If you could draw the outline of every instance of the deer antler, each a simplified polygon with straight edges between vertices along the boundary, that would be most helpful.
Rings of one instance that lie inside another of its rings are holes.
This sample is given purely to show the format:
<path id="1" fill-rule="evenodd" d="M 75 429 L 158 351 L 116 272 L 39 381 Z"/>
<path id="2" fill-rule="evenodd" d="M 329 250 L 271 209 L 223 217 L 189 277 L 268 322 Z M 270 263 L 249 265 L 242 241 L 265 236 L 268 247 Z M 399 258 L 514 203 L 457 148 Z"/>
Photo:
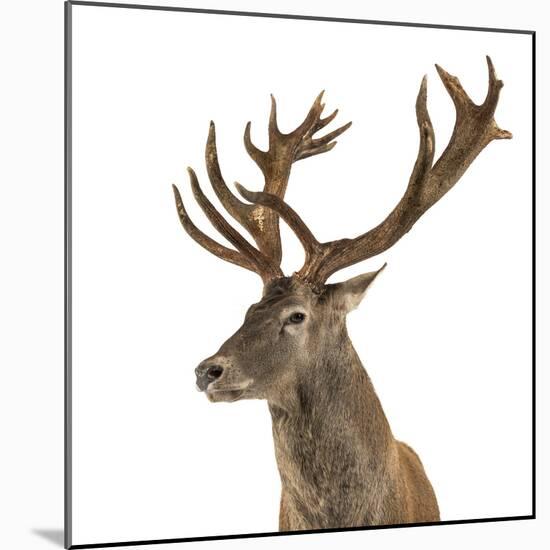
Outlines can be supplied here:
<path id="1" fill-rule="evenodd" d="M 179 190 L 174 186 L 177 208 L 183 227 L 193 239 L 218 257 L 260 274 L 264 282 L 283 275 L 280 266 L 282 253 L 277 212 L 259 205 L 246 204 L 235 196 L 225 183 L 219 166 L 216 142 L 215 125 L 211 121 L 205 152 L 206 167 L 211 184 L 222 205 L 251 235 L 259 246 L 257 250 L 230 225 L 226 221 L 205 196 L 192 169 L 189 170 L 191 184 L 195 198 L 213 225 L 238 250 L 233 250 L 218 243 L 199 230 L 191 221 L 184 207 Z M 337 114 L 337 110 L 325 118 L 320 118 L 324 107 L 321 92 L 314 102 L 303 122 L 292 132 L 285 134 L 278 129 L 275 98 L 271 95 L 271 111 L 268 124 L 269 146 L 267 151 L 260 150 L 252 142 L 250 136 L 250 122 L 245 126 L 244 141 L 246 150 L 262 171 L 265 180 L 264 191 L 282 199 L 286 191 L 292 165 L 295 161 L 331 150 L 336 144 L 335 138 L 349 128 L 351 122 L 319 138 L 312 137 L 332 121 Z"/>
<path id="2" fill-rule="evenodd" d="M 314 134 L 329 124 L 337 116 L 338 109 L 324 119 L 320 119 L 324 106 L 322 101 L 323 91 L 314 102 L 303 122 L 294 130 L 286 135 L 278 129 L 275 97 L 271 96 L 271 109 L 268 126 L 269 146 L 267 151 L 260 150 L 252 143 L 250 135 L 251 123 L 247 123 L 244 134 L 244 143 L 247 151 L 263 173 L 265 182 L 264 191 L 284 199 L 292 165 L 295 161 L 331 150 L 336 144 L 334 139 L 350 127 L 350 122 L 320 138 L 313 138 Z M 282 257 L 278 218 L 275 212 L 241 202 L 230 190 L 223 179 L 219 166 L 216 145 L 215 126 L 211 123 L 206 149 L 206 164 L 211 183 L 220 201 L 230 214 L 251 234 L 261 251 L 279 265 Z"/>
<path id="3" fill-rule="evenodd" d="M 491 59 L 487 56 L 489 83 L 486 99 L 481 105 L 474 104 L 462 87 L 458 79 L 436 65 L 437 71 L 455 106 L 456 120 L 452 136 L 445 150 L 433 166 L 435 136 L 426 106 L 427 90 L 426 76 L 422 81 L 416 103 L 416 111 L 420 137 L 419 152 L 405 194 L 387 218 L 371 230 L 353 239 L 343 239 L 322 243 L 318 242 L 297 213 L 278 196 L 264 192 L 253 193 L 238 185 L 240 194 L 252 203 L 270 208 L 282 217 L 296 234 L 304 247 L 306 253 L 305 264 L 295 276 L 319 288 L 334 272 L 384 252 L 406 234 L 420 217 L 425 212 L 453 187 L 481 151 L 494 139 L 511 139 L 511 133 L 499 128 L 494 119 L 494 114 L 503 82 L 497 79 Z"/>

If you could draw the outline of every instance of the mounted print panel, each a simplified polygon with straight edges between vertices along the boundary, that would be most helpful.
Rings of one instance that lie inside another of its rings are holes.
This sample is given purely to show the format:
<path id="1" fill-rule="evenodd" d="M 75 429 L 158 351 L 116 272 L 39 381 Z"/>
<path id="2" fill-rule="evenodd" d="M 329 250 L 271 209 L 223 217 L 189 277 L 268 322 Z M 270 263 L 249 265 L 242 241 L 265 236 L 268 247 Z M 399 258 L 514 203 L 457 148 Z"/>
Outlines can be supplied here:
<path id="1" fill-rule="evenodd" d="M 69 173 L 69 353 L 68 544 L 78 545 L 398 525 L 531 516 L 532 512 L 532 200 L 532 37 L 527 33 L 451 29 L 193 11 L 130 9 L 75 4 L 69 7 L 70 54 Z"/>

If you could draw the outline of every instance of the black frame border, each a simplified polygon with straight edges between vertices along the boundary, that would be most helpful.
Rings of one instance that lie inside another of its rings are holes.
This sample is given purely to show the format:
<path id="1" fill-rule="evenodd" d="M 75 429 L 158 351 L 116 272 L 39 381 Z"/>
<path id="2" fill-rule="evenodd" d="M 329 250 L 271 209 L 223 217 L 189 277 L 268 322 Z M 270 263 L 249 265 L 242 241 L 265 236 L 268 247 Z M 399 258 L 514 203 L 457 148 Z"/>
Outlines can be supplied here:
<path id="1" fill-rule="evenodd" d="M 453 525 L 527 520 L 536 519 L 536 31 L 531 30 L 404 22 L 255 12 L 138 4 L 130 4 L 76 0 L 65 0 L 64 5 L 64 208 L 64 332 L 65 338 L 64 355 L 64 547 L 69 550 L 76 549 L 106 548 L 144 545 L 270 537 L 309 534 Z M 530 35 L 532 40 L 532 243 L 532 445 L 532 513 L 527 515 L 388 525 L 293 531 L 235 534 L 211 536 L 142 540 L 72 545 L 72 9 L 72 5 L 133 9 L 269 18 L 332 22 L 405 27 L 488 32 Z"/>

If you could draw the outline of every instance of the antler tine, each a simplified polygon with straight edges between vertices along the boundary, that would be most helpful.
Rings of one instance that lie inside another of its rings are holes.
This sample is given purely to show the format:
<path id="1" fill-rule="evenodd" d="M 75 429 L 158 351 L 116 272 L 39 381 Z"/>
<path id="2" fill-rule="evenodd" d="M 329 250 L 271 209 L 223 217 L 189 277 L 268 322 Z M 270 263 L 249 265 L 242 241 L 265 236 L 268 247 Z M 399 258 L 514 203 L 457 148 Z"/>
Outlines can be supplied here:
<path id="1" fill-rule="evenodd" d="M 189 236 L 196 242 L 208 251 L 220 258 L 251 271 L 256 272 L 256 266 L 247 258 L 238 252 L 228 248 L 218 243 L 211 238 L 196 227 L 188 215 L 186 211 L 178 188 L 174 185 L 172 186 L 175 198 L 176 206 L 181 224 Z"/>
<path id="2" fill-rule="evenodd" d="M 308 113 L 302 123 L 288 135 L 299 137 L 297 138 L 301 139 L 312 134 L 317 125 L 320 120 L 320 116 L 323 110 L 325 105 L 322 101 L 324 90 L 322 90 L 315 99 Z"/>
<path id="3" fill-rule="evenodd" d="M 205 158 L 208 175 L 212 186 L 217 196 L 224 207 L 239 223 L 246 225 L 248 217 L 252 208 L 238 199 L 227 186 L 223 178 L 219 165 L 216 142 L 216 137 L 215 124 L 211 120 L 205 151 Z"/>
<path id="4" fill-rule="evenodd" d="M 280 131 L 278 127 L 277 116 L 277 109 L 276 100 L 273 94 L 270 94 L 271 106 L 269 119 L 268 126 L 268 134 L 270 141 L 277 138 L 279 136 L 284 135 Z M 250 126 L 249 129 L 250 132 Z"/>
<path id="5" fill-rule="evenodd" d="M 427 108 L 427 76 L 424 74 L 417 97 L 416 104 L 416 111 L 417 123 L 419 131 L 419 148 L 416 160 L 409 181 L 406 194 L 398 206 L 394 211 L 396 216 L 403 216 L 407 213 L 412 213 L 419 202 L 419 198 L 422 192 L 422 184 L 425 180 L 433 163 L 435 148 L 435 136 L 432 123 Z M 402 217 L 401 224 L 404 221 Z"/>

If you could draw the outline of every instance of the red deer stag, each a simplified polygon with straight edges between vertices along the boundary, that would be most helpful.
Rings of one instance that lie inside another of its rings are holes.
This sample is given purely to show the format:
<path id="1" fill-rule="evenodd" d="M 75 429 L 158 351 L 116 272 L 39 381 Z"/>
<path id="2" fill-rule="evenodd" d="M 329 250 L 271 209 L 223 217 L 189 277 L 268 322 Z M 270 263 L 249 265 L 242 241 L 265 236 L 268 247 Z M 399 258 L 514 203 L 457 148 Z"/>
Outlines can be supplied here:
<path id="1" fill-rule="evenodd" d="M 436 65 L 440 77 L 456 108 L 456 121 L 450 142 L 434 165 L 434 132 L 426 106 L 427 84 L 424 76 L 415 105 L 420 137 L 419 151 L 406 191 L 397 206 L 380 224 L 358 237 L 319 242 L 298 214 L 283 200 L 293 162 L 331 150 L 337 143 L 333 140 L 349 128 L 351 122 L 321 137 L 313 137 L 336 117 L 337 111 L 322 119 L 322 93 L 317 97 L 304 121 L 287 135 L 279 130 L 273 96 L 268 128 L 269 150 L 262 151 L 251 142 L 249 122 L 243 135 L 246 150 L 265 175 L 264 192 L 251 192 L 236 184 L 245 204 L 229 190 L 222 176 L 217 157 L 215 127 L 211 122 L 206 148 L 206 164 L 210 183 L 223 206 L 251 235 L 258 247 L 252 245 L 224 219 L 204 194 L 192 169 L 188 168 L 193 195 L 212 224 L 235 248 L 223 246 L 198 229 L 188 217 L 178 189 L 174 186 L 177 209 L 183 227 L 194 240 L 216 256 L 259 274 L 264 282 L 262 300 L 248 308 L 242 327 L 213 355 L 196 367 L 197 386 L 212 402 L 231 401 L 248 398 L 266 399 L 271 413 L 275 452 L 282 485 L 278 528 L 283 531 L 439 521 L 437 499 L 418 456 L 409 446 L 395 439 L 370 380 L 355 351 L 346 330 L 346 314 L 358 306 L 379 271 L 363 274 L 341 283 L 326 284 L 327 279 L 337 271 L 384 252 L 408 232 L 421 216 L 452 188 L 483 148 L 495 139 L 510 139 L 512 134 L 497 127 L 494 117 L 502 82 L 497 79 L 492 62 L 487 57 L 489 80 L 487 97 L 481 105 L 474 104 L 457 79 Z M 282 271 L 279 217 L 289 225 L 305 249 L 305 262 L 299 271 L 286 278 Z"/>

